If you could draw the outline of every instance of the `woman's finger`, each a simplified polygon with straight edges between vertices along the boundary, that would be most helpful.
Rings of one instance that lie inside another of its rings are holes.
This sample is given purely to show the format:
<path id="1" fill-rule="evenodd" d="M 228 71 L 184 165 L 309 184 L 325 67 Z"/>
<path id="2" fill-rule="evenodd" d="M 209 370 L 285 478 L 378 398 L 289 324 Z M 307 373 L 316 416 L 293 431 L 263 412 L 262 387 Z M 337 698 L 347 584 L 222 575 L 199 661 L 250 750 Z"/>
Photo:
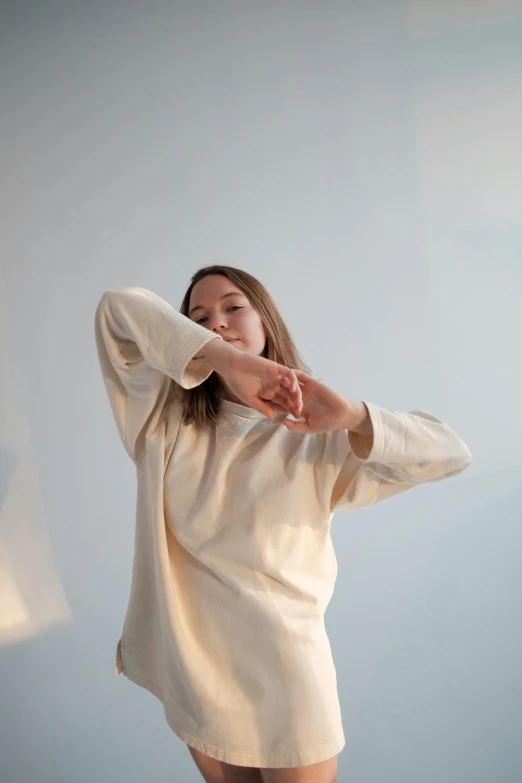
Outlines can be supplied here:
<path id="1" fill-rule="evenodd" d="M 284 377 L 283 380 L 284 383 L 291 391 L 296 392 L 299 388 L 298 380 L 295 374 L 295 371 L 292 371 L 292 375 Z"/>
<path id="2" fill-rule="evenodd" d="M 277 402 L 283 407 L 280 409 L 290 413 L 296 417 L 300 418 L 303 404 L 301 388 L 298 381 L 294 370 L 282 367 L 277 377 L 268 382 L 258 393 L 259 398 L 271 401 L 276 399 L 276 395 L 280 395 Z"/>
<path id="3" fill-rule="evenodd" d="M 305 422 L 296 422 L 287 418 L 283 418 L 280 423 L 287 427 L 290 431 L 304 432 L 308 432 L 309 430 L 308 424 Z"/>
<path id="4" fill-rule="evenodd" d="M 297 413 L 298 409 L 294 402 L 293 398 L 281 392 L 280 392 L 265 400 L 276 412 L 290 413 L 298 417 Z"/>
<path id="5" fill-rule="evenodd" d="M 297 417 L 299 417 L 302 409 L 302 399 L 299 391 L 294 391 L 285 387 L 281 387 L 278 393 L 279 400 L 283 401 L 289 411 Z"/>
<path id="6" fill-rule="evenodd" d="M 251 404 L 253 408 L 266 416 L 272 420 L 274 419 L 275 411 L 273 410 L 272 403 L 268 403 L 267 401 L 263 400 L 258 396 L 254 404 L 252 400 Z"/>
<path id="7" fill-rule="evenodd" d="M 278 390 L 278 392 L 285 395 L 290 399 L 298 400 L 301 396 L 300 389 L 298 386 L 296 387 L 281 384 Z"/>
<path id="8" fill-rule="evenodd" d="M 298 409 L 302 402 L 301 391 L 296 379 L 294 381 L 286 376 L 282 376 L 279 380 L 275 380 L 267 384 L 260 390 L 259 395 L 265 398 L 272 399 L 276 393 L 284 393 L 290 403 Z"/>
<path id="9" fill-rule="evenodd" d="M 272 401 L 284 407 L 286 411 L 291 412 L 295 414 L 295 411 L 298 410 L 298 403 L 292 394 L 285 391 L 286 390 L 280 390 L 272 399 Z"/>
<path id="10" fill-rule="evenodd" d="M 287 414 L 289 413 L 288 408 L 286 405 L 278 404 L 280 403 L 270 402 L 270 406 L 272 410 L 276 413 L 282 413 Z"/>

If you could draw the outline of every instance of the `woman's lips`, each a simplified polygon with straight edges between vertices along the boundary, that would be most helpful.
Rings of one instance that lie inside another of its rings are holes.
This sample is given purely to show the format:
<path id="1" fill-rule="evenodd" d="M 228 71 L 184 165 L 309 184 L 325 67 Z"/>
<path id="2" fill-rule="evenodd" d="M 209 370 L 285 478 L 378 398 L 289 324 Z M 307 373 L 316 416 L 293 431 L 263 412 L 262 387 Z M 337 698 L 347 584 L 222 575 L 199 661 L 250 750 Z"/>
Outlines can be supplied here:
<path id="1" fill-rule="evenodd" d="M 237 338 L 223 338 L 224 340 L 225 341 L 229 343 L 234 342 L 235 342 Z"/>

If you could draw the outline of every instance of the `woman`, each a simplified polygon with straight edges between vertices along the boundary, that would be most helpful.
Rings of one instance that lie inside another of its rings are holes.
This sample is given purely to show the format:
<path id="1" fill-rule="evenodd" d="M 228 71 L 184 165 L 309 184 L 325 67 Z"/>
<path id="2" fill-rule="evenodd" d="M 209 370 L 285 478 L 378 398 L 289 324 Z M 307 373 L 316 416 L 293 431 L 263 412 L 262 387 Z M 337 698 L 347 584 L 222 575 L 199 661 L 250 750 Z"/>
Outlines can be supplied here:
<path id="1" fill-rule="evenodd" d="M 116 675 L 121 673 L 161 699 L 169 726 L 186 743 L 206 782 L 331 783 L 337 780 L 337 756 L 345 744 L 333 661 L 323 617 L 333 591 L 337 568 L 330 533 L 331 518 L 336 508 L 361 509 L 421 484 L 457 475 L 471 463 L 471 452 L 446 423 L 424 411 L 394 412 L 372 403 L 347 399 L 310 376 L 269 293 L 255 277 L 232 267 L 214 264 L 195 273 L 178 312 L 152 292 L 139 288 L 114 289 L 103 294 L 96 311 L 96 341 L 102 373 L 122 443 L 136 466 L 137 500 L 134 561 L 129 605 L 116 653 Z"/>

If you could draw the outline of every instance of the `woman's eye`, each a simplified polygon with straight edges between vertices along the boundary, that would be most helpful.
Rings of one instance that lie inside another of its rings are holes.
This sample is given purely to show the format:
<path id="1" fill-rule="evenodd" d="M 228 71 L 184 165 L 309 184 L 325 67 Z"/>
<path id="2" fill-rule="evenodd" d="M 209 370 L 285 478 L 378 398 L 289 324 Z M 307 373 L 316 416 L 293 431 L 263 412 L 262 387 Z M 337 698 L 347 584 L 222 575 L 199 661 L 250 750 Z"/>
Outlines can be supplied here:
<path id="1" fill-rule="evenodd" d="M 230 310 L 238 309 L 242 309 L 242 306 L 236 306 L 238 305 L 228 308 L 230 312 Z M 196 319 L 196 323 L 201 323 L 206 320 L 207 320 L 206 317 L 204 317 L 197 320 Z"/>

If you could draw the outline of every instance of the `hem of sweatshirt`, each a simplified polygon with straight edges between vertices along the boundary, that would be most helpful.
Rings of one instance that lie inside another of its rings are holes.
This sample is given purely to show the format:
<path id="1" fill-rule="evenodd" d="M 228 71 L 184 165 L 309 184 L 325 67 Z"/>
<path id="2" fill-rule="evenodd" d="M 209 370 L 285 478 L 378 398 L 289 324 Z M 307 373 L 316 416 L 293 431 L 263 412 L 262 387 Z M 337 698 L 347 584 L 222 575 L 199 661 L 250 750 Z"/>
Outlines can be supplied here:
<path id="1" fill-rule="evenodd" d="M 218 747 L 198 738 L 182 729 L 169 714 L 164 702 L 161 689 L 156 685 L 143 677 L 122 666 L 121 671 L 124 676 L 135 684 L 147 690 L 159 699 L 163 706 L 167 722 L 172 731 L 183 741 L 188 745 L 216 760 L 235 765 L 262 768 L 285 768 L 306 766 L 324 761 L 339 754 L 346 744 L 344 736 L 303 751 L 263 754 L 248 752 L 237 752 Z"/>

